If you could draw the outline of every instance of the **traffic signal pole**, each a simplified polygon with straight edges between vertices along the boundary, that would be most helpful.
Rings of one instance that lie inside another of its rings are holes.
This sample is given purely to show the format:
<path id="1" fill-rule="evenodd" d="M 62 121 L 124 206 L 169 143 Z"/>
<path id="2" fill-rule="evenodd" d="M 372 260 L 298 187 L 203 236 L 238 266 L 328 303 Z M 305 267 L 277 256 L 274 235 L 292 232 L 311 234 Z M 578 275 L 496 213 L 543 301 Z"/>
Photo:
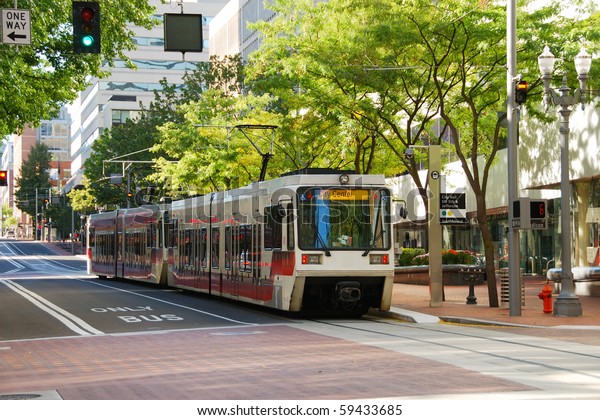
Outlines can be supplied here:
<path id="1" fill-rule="evenodd" d="M 518 151 L 517 138 L 518 118 L 515 98 L 516 94 L 515 83 L 517 79 L 516 34 L 516 0 L 508 0 L 507 5 L 507 112 L 508 136 L 507 152 L 508 168 L 508 208 L 509 218 L 508 235 L 509 315 L 514 316 L 521 316 L 520 255 L 519 230 L 513 227 L 513 204 L 518 198 Z"/>

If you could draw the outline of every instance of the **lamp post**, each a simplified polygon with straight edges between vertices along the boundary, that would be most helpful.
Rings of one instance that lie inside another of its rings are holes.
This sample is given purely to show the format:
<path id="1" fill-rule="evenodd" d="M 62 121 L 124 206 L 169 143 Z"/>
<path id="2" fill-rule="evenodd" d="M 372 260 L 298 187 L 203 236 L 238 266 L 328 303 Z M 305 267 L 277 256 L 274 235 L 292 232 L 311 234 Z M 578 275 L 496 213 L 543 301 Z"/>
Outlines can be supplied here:
<path id="1" fill-rule="evenodd" d="M 561 228 L 562 236 L 561 240 L 562 254 L 561 260 L 562 266 L 560 277 L 561 289 L 554 306 L 554 316 L 574 317 L 583 315 L 580 302 L 574 292 L 573 276 L 571 266 L 571 249 L 570 210 L 571 187 L 569 177 L 569 135 L 570 131 L 569 122 L 572 106 L 580 102 L 583 110 L 585 99 L 585 90 L 592 59 L 583 47 L 580 52 L 575 58 L 575 66 L 578 73 L 578 79 L 580 83 L 580 88 L 575 90 L 573 95 L 569 95 L 570 90 L 567 84 L 567 76 L 563 74 L 562 86 L 555 90 L 549 87 L 555 61 L 555 58 L 547 46 L 538 58 L 538 62 L 544 86 L 544 100 L 546 112 L 548 111 L 551 103 L 559 108 L 560 117 L 561 151 Z"/>

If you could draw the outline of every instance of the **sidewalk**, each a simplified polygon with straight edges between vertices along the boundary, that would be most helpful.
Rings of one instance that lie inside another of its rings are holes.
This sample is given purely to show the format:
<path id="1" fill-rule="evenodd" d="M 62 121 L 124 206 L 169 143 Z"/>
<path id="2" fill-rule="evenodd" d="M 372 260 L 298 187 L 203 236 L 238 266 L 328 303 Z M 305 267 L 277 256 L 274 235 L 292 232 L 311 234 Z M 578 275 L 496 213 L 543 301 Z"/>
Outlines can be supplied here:
<path id="1" fill-rule="evenodd" d="M 579 296 L 583 315 L 579 317 L 556 317 L 551 314 L 543 313 L 543 302 L 538 296 L 546 282 L 545 278 L 538 276 L 524 278 L 525 292 L 525 304 L 521 309 L 521 316 L 509 316 L 509 306 L 493 308 L 489 307 L 487 284 L 475 286 L 476 305 L 466 305 L 466 298 L 469 293 L 468 286 L 444 286 L 445 300 L 441 307 L 432 308 L 429 304 L 430 299 L 428 286 L 394 283 L 392 302 L 392 310 L 396 317 L 412 322 L 437 322 L 441 321 L 465 323 L 474 323 L 546 327 L 600 328 L 600 297 Z M 497 294 L 500 300 L 500 289 Z M 557 295 L 553 294 L 554 302 Z"/>

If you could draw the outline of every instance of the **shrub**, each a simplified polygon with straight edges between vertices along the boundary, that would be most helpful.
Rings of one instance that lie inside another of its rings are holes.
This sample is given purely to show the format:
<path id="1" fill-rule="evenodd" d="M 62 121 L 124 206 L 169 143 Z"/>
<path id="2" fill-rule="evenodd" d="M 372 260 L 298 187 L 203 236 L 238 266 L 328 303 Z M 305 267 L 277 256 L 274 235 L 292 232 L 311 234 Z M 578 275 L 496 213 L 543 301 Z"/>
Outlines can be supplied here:
<path id="1" fill-rule="evenodd" d="M 425 250 L 421 248 L 403 248 L 401 253 L 398 257 L 398 266 L 407 266 L 416 265 L 413 261 L 416 256 L 424 254 Z"/>
<path id="2" fill-rule="evenodd" d="M 464 250 L 455 250 L 452 249 L 448 250 L 442 250 L 442 264 L 458 264 L 473 265 L 477 263 L 477 258 L 475 253 L 470 251 Z M 412 265 L 429 265 L 429 254 L 423 254 L 421 255 L 416 255 L 413 259 Z"/>

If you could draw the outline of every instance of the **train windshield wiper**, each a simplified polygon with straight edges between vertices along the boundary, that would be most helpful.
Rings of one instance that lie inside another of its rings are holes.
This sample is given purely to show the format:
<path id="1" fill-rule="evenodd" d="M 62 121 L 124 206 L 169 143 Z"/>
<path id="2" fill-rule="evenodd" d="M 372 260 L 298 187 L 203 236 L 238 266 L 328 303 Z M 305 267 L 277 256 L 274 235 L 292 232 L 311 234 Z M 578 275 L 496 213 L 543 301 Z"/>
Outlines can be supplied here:
<path id="1" fill-rule="evenodd" d="M 331 253 L 324 240 L 318 230 L 318 227 L 315 232 L 316 232 L 317 238 L 321 245 L 322 249 L 325 253 L 326 256 L 330 257 L 331 255 Z"/>
<path id="2" fill-rule="evenodd" d="M 383 228 L 374 238 L 369 244 L 366 249 L 363 253 L 362 256 L 367 256 L 377 242 L 383 235 L 386 232 Z M 379 206 L 377 212 L 376 218 L 376 222 L 374 227 L 373 232 L 376 232 L 378 228 L 381 221 L 381 206 Z"/>
<path id="3" fill-rule="evenodd" d="M 369 253 L 373 248 L 379 239 L 382 238 L 385 232 L 385 231 L 382 230 L 370 243 L 367 248 L 363 253 L 362 256 L 367 256 Z"/>

